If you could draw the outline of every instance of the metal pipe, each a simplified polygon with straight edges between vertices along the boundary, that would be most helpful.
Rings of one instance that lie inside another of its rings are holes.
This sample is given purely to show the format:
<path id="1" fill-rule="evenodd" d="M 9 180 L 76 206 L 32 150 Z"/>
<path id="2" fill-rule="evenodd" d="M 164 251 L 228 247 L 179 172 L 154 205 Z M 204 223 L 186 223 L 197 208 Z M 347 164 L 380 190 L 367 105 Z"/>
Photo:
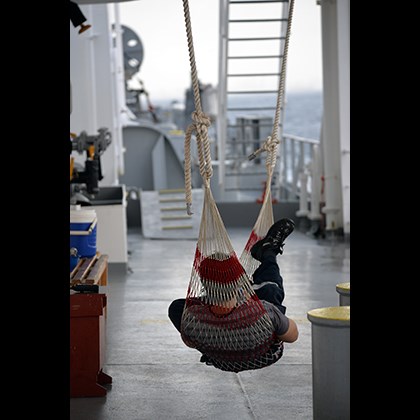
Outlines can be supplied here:
<path id="1" fill-rule="evenodd" d="M 326 231 L 334 231 L 343 227 L 342 206 L 341 178 L 340 131 L 340 124 L 339 101 L 340 89 L 338 77 L 339 73 L 338 53 L 337 20 L 337 1 L 321 1 L 321 8 L 322 43 L 323 59 L 323 105 L 324 109 L 323 124 L 323 136 L 322 141 L 325 175 L 325 206 L 321 211 L 326 214 Z"/>
<path id="2" fill-rule="evenodd" d="M 286 39 L 283 37 L 257 37 L 255 38 L 230 38 L 227 40 L 232 41 L 256 41 L 275 40 L 279 40 Z"/>
<path id="3" fill-rule="evenodd" d="M 245 23 L 264 22 L 279 22 L 286 21 L 287 23 L 287 18 L 281 18 L 279 19 L 238 19 L 228 20 L 228 22 L 233 23 Z"/>
<path id="4" fill-rule="evenodd" d="M 222 198 L 223 196 L 225 181 L 225 159 L 226 155 L 225 150 L 226 146 L 227 126 L 227 72 L 227 64 L 228 44 L 227 40 L 228 36 L 228 24 L 229 10 L 227 0 L 220 0 L 219 5 L 219 29 L 220 33 L 219 42 L 219 71 L 218 80 L 218 107 L 217 130 L 218 152 L 217 157 L 219 161 L 219 186 Z"/>
<path id="5" fill-rule="evenodd" d="M 271 76 L 278 76 L 281 74 L 277 73 L 244 73 L 246 74 L 240 73 L 230 73 L 232 74 L 227 74 L 228 77 L 252 77 Z"/>
<path id="6" fill-rule="evenodd" d="M 276 58 L 280 58 L 283 56 L 279 55 L 261 55 L 259 56 L 229 56 L 226 58 L 231 59 L 261 59 Z"/>
<path id="7" fill-rule="evenodd" d="M 117 160 L 118 164 L 118 175 L 120 176 L 124 175 L 125 170 L 124 153 L 125 151 L 123 143 L 122 126 L 122 120 L 121 116 L 123 112 L 126 112 L 124 108 L 126 107 L 125 85 L 124 72 L 123 48 L 122 41 L 122 30 L 120 20 L 119 4 L 115 3 L 114 6 L 115 28 L 115 38 L 116 42 L 114 51 L 114 55 L 116 64 L 116 72 L 115 76 L 116 84 L 116 100 L 117 104 L 116 109 L 117 112 L 116 125 L 118 148 Z"/>
<path id="8" fill-rule="evenodd" d="M 284 142 L 280 143 L 283 144 L 283 168 L 282 175 L 283 173 L 282 180 L 282 184 L 284 188 L 283 198 L 288 199 L 287 195 L 286 190 L 287 192 L 288 176 L 288 142 L 290 145 L 290 141 L 287 137 L 286 139 L 285 137 Z"/>
<path id="9" fill-rule="evenodd" d="M 228 3 L 233 4 L 244 4 L 269 3 L 277 3 L 286 2 L 289 0 L 263 0 L 251 1 L 237 0 L 233 0 Z"/>
<path id="10" fill-rule="evenodd" d="M 291 161 L 292 181 L 291 179 L 292 185 L 292 197 L 294 200 L 297 194 L 297 185 L 296 187 L 297 181 L 297 177 L 298 175 L 296 163 L 295 164 L 296 158 L 296 143 L 292 141 L 291 142 Z"/>
<path id="11" fill-rule="evenodd" d="M 321 175 L 322 175 L 320 163 L 320 153 L 318 145 L 313 145 L 313 158 L 311 164 L 311 209 L 310 213 L 308 217 L 311 220 L 317 221 L 322 219 L 322 216 L 320 212 L 321 190 Z"/>

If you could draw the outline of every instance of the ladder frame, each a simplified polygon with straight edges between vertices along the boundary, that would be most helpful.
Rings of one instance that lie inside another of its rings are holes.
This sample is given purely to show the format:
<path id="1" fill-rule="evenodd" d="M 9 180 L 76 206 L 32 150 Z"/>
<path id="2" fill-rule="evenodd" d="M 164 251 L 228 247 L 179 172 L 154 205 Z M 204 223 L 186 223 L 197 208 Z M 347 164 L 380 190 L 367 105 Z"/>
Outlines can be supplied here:
<path id="1" fill-rule="evenodd" d="M 229 77 L 255 77 L 276 76 L 280 77 L 285 39 L 287 28 L 287 23 L 289 16 L 289 0 L 256 0 L 252 1 L 236 0 L 220 0 L 219 9 L 219 49 L 218 98 L 217 141 L 217 158 L 219 161 L 219 186 L 222 198 L 226 189 L 225 185 L 226 171 L 226 146 L 228 143 L 227 135 L 228 129 L 228 111 L 244 111 L 257 112 L 260 110 L 271 110 L 275 111 L 275 107 L 258 107 L 256 108 L 228 107 L 228 95 L 251 93 L 277 93 L 277 91 L 228 91 L 227 86 Z M 269 56 L 237 56 L 229 57 L 229 42 L 259 41 L 260 40 L 280 40 L 279 55 L 269 57 L 279 59 L 278 73 L 253 73 L 249 74 L 236 72 L 228 74 L 228 62 L 232 59 L 256 59 L 268 57 Z M 282 3 L 281 18 L 277 19 L 230 19 L 230 4 L 257 4 L 259 3 Z M 276 21 L 280 22 L 281 27 L 279 36 L 255 37 L 237 37 L 229 38 L 229 23 L 252 22 Z M 278 160 L 278 176 L 274 176 L 273 195 L 280 192 L 280 187 L 283 177 L 282 175 L 281 160 Z M 283 135 L 284 105 L 284 95 L 281 105 L 281 111 L 279 128 L 279 139 L 282 140 Z"/>

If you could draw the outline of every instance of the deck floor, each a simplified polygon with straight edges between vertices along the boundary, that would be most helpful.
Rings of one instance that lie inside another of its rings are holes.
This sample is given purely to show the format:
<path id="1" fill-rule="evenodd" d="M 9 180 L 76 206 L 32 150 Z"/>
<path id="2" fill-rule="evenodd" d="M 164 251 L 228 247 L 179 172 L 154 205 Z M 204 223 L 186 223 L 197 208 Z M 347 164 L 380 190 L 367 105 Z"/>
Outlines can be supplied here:
<path id="1" fill-rule="evenodd" d="M 108 286 L 101 288 L 108 296 L 106 363 L 103 370 L 113 377 L 113 384 L 108 386 L 107 396 L 102 398 L 71 398 L 70 403 L 70 420 L 195 420 L 199 419 L 238 420 L 256 419 L 267 420 L 297 420 L 312 419 L 311 326 L 306 316 L 308 309 L 338 305 L 337 283 L 350 281 L 349 276 L 350 247 L 348 243 L 332 239 L 317 241 L 296 230 L 287 240 L 284 253 L 278 260 L 285 285 L 287 314 L 297 322 L 300 333 L 297 343 L 286 344 L 283 358 L 274 365 L 260 370 L 235 373 L 223 372 L 199 362 L 200 354 L 184 345 L 177 331 L 168 319 L 167 308 L 173 299 L 185 296 L 190 276 L 196 242 L 192 240 L 145 240 L 139 232 L 131 231 L 128 238 L 130 255 L 129 262 L 131 273 L 121 274 L 109 272 Z M 228 230 L 236 252 L 240 254 L 249 234 L 249 229 L 232 228 Z"/>

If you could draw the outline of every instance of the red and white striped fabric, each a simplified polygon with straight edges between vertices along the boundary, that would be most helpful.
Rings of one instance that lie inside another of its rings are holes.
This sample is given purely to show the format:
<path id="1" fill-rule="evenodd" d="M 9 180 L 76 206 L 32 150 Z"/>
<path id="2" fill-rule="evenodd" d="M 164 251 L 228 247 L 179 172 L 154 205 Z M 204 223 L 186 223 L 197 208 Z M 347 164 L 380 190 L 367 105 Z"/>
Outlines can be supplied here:
<path id="1" fill-rule="evenodd" d="M 242 253 L 240 257 L 240 261 L 251 281 L 253 274 L 260 264 L 260 262 L 251 256 L 251 248 L 255 243 L 265 237 L 269 229 L 274 222 L 271 194 L 271 180 L 267 182 L 266 189 L 264 196 L 264 200 L 257 219 Z"/>

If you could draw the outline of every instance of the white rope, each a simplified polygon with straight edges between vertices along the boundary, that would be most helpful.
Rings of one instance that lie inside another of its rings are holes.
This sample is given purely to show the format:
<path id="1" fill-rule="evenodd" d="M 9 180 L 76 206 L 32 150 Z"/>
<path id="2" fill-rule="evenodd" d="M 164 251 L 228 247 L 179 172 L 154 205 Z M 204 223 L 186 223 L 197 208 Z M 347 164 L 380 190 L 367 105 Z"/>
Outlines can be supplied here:
<path id="1" fill-rule="evenodd" d="M 186 198 L 187 212 L 189 215 L 193 214 L 191 208 L 192 208 L 191 165 L 191 136 L 195 131 L 198 151 L 200 170 L 200 174 L 202 177 L 206 188 L 210 188 L 210 179 L 213 173 L 211 162 L 210 145 L 208 134 L 208 128 L 211 124 L 210 118 L 202 111 L 200 97 L 199 83 L 196 65 L 193 42 L 192 31 L 188 0 L 183 0 L 184 16 L 188 43 L 189 57 L 191 72 L 195 110 L 192 114 L 192 122 L 188 127 L 186 131 L 184 148 L 185 158 L 184 169 Z"/>
<path id="2" fill-rule="evenodd" d="M 285 40 L 279 83 L 275 115 L 271 136 L 268 136 L 263 146 L 252 153 L 248 158 L 250 160 L 254 159 L 259 154 L 264 151 L 267 151 L 266 165 L 269 175 L 276 163 L 277 155 L 277 149 L 280 142 L 278 134 L 281 110 L 281 105 L 283 101 L 285 86 L 286 66 L 289 46 L 289 42 L 291 31 L 291 25 L 293 16 L 294 0 L 290 0 L 289 8 L 288 21 Z"/>

